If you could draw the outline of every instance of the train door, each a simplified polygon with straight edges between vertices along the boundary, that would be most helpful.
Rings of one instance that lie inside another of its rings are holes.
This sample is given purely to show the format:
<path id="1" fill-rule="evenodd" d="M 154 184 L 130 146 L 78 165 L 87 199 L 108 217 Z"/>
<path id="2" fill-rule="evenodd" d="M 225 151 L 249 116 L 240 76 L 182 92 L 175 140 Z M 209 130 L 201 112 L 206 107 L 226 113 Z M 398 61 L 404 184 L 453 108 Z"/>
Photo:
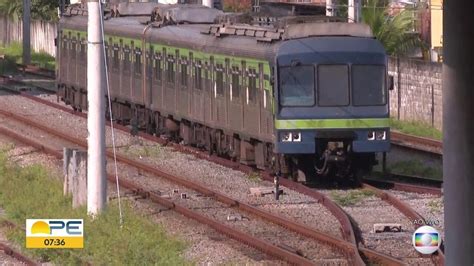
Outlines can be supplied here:
<path id="1" fill-rule="evenodd" d="M 121 87 L 120 94 L 121 98 L 125 101 L 130 99 L 131 85 L 131 48 L 129 45 L 125 44 L 125 46 L 122 42 L 122 66 L 120 78 L 121 80 Z"/>
<path id="2" fill-rule="evenodd" d="M 161 111 L 163 107 L 163 96 L 164 94 L 163 89 L 163 85 L 165 77 L 164 64 L 165 60 L 164 59 L 164 50 L 155 49 L 156 50 L 153 56 L 153 74 L 152 91 L 150 95 L 152 107 L 153 110 Z"/>
<path id="3" fill-rule="evenodd" d="M 164 88 L 163 106 L 165 110 L 166 110 L 168 114 L 173 112 L 176 108 L 175 109 L 176 95 L 176 76 L 177 60 L 176 55 L 173 54 L 172 50 L 168 50 L 166 57 L 166 80 Z"/>
<path id="4" fill-rule="evenodd" d="M 263 138 L 269 140 L 267 141 L 272 141 L 273 130 L 273 126 L 272 97 L 272 88 L 270 82 L 270 67 L 267 65 L 263 65 L 261 62 L 259 65 L 259 78 L 258 82 L 261 89 L 261 96 L 259 97 L 260 101 L 260 133 Z"/>
<path id="5" fill-rule="evenodd" d="M 244 80 L 243 85 L 245 93 L 244 104 L 244 126 L 245 132 L 255 136 L 259 134 L 260 117 L 259 106 L 260 105 L 258 99 L 260 91 L 259 92 L 260 87 L 258 82 L 259 78 L 257 74 L 257 68 L 254 66 L 249 66 L 248 68 L 244 68 Z"/>
<path id="6" fill-rule="evenodd" d="M 109 82 L 111 93 L 111 97 L 116 98 L 118 98 L 120 94 L 119 95 L 120 83 L 120 51 L 118 43 L 114 43 L 112 38 L 110 38 L 109 41 L 109 48 L 110 52 L 109 54 L 110 56 L 108 61 L 109 63 Z"/>
<path id="7" fill-rule="evenodd" d="M 133 59 L 131 79 L 132 84 L 131 87 L 131 98 L 133 102 L 137 104 L 143 105 L 145 104 L 144 100 L 143 83 L 142 77 L 143 79 L 142 57 L 143 59 L 141 48 L 135 46 L 132 40 L 132 59 Z"/>
<path id="8" fill-rule="evenodd" d="M 242 106 L 243 102 L 242 89 L 242 73 L 240 64 L 231 63 L 229 71 L 230 76 L 229 97 L 228 114 L 227 119 L 229 127 L 234 131 L 241 132 L 243 126 L 242 121 L 243 123 L 243 116 L 242 118 L 243 113 Z"/>
<path id="9" fill-rule="evenodd" d="M 214 72 L 214 85 L 215 83 L 213 94 L 213 115 L 212 119 L 216 127 L 224 128 L 226 124 L 226 106 L 225 89 L 227 85 L 227 73 L 225 63 L 223 60 L 216 60 L 214 67 L 215 71 Z"/>
<path id="10" fill-rule="evenodd" d="M 76 71 L 78 62 L 77 61 L 77 55 L 79 50 L 78 43 L 78 35 L 72 35 L 70 31 L 69 34 L 70 39 L 69 52 L 69 65 L 67 66 L 68 70 L 68 78 L 67 78 L 70 84 L 74 84 L 74 86 L 78 86 L 76 84 L 77 75 Z"/>
<path id="11" fill-rule="evenodd" d="M 213 124 L 212 117 L 212 112 L 213 100 L 215 87 L 214 78 L 213 80 L 214 73 L 212 65 L 210 63 L 210 59 L 206 59 L 203 70 L 204 75 L 203 79 L 204 83 L 204 91 L 203 89 L 204 97 L 204 103 L 203 107 L 204 111 L 204 120 L 206 124 L 211 125 Z"/>
<path id="12" fill-rule="evenodd" d="M 179 73 L 179 86 L 177 91 L 178 93 L 178 111 L 181 116 L 186 117 L 188 116 L 189 98 L 190 82 L 189 78 L 190 74 L 190 68 L 192 60 L 191 61 L 192 54 L 189 54 L 189 56 L 185 56 L 181 55 L 179 62 L 179 69 L 178 67 Z"/>
<path id="13" fill-rule="evenodd" d="M 193 75 L 193 90 L 192 95 L 193 95 L 191 104 L 192 106 L 192 117 L 199 122 L 204 123 L 204 107 L 203 109 L 204 103 L 204 86 L 203 77 L 204 75 L 202 59 L 194 58 Z"/>

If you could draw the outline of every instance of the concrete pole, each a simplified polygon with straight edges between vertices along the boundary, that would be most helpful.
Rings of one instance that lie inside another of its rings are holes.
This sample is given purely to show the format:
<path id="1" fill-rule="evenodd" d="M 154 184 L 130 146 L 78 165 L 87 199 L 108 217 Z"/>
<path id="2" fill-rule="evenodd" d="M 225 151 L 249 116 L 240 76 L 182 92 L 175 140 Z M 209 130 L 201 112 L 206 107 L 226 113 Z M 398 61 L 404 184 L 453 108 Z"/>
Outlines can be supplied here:
<path id="1" fill-rule="evenodd" d="M 202 5 L 209 7 L 209 8 L 213 8 L 213 0 L 202 0 Z"/>
<path id="2" fill-rule="evenodd" d="M 446 265 L 474 265 L 474 147 L 474 92 L 473 88 L 474 80 L 474 49 L 474 28 L 466 25 L 472 25 L 472 15 L 474 11 L 474 0 L 454 0 L 443 2 L 443 44 L 444 48 L 443 83 L 443 156 L 445 235 L 445 243 Z"/>
<path id="3" fill-rule="evenodd" d="M 23 64 L 27 65 L 31 63 L 31 54 L 30 31 L 31 9 L 31 0 L 23 0 Z"/>
<path id="4" fill-rule="evenodd" d="M 348 22 L 351 23 L 355 23 L 360 22 L 361 14 L 361 0 L 349 0 L 348 3 Z"/>
<path id="5" fill-rule="evenodd" d="M 88 0 L 88 35 L 87 58 L 87 88 L 88 110 L 88 158 L 87 181 L 88 185 L 87 198 L 87 207 L 88 213 L 94 216 L 98 214 L 105 208 L 106 200 L 105 136 L 105 70 L 103 48 L 103 40 L 101 32 L 101 25 L 102 15 L 99 11 L 100 0 Z"/>
<path id="6" fill-rule="evenodd" d="M 333 1 L 337 1 L 335 0 L 326 0 L 326 16 L 334 16 L 335 12 L 333 4 Z"/>

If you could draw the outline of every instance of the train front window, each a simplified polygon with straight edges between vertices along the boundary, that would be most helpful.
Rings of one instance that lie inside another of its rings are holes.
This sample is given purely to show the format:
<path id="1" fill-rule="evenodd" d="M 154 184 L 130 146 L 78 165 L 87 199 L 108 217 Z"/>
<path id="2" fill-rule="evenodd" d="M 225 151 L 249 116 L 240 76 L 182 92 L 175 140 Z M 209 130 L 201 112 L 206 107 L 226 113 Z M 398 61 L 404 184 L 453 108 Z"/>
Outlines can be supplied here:
<path id="1" fill-rule="evenodd" d="M 318 106 L 345 106 L 349 105 L 349 73 L 347 65 L 318 65 L 318 83 L 317 87 L 318 93 Z"/>
<path id="2" fill-rule="evenodd" d="M 314 70 L 313 66 L 292 66 L 290 67 L 281 67 L 280 70 L 279 84 L 280 92 L 280 104 L 283 106 L 310 106 L 314 105 L 315 98 L 314 91 Z"/>
<path id="3" fill-rule="evenodd" d="M 380 65 L 352 65 L 352 91 L 353 105 L 358 106 L 366 106 L 383 105 L 386 103 L 385 72 L 385 67 Z"/>

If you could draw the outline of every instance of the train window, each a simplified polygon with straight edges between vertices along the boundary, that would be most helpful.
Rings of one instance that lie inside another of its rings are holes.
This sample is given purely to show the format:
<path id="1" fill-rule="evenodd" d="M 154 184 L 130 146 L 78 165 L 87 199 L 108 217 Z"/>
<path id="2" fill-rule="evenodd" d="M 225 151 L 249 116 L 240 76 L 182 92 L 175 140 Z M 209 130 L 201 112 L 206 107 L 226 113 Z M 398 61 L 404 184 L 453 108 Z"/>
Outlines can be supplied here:
<path id="1" fill-rule="evenodd" d="M 318 94 L 318 105 L 323 106 L 344 106 L 349 105 L 349 82 L 348 65 L 318 65 L 318 82 L 317 86 Z"/>
<path id="2" fill-rule="evenodd" d="M 380 65 L 352 65 L 352 91 L 353 105 L 358 106 L 363 106 L 384 105 L 386 101 L 385 67 Z"/>
<path id="3" fill-rule="evenodd" d="M 115 70 L 119 70 L 120 64 L 119 52 L 119 48 L 117 44 L 114 44 L 112 54 L 113 54 L 112 61 L 112 68 Z"/>
<path id="4" fill-rule="evenodd" d="M 200 90 L 202 90 L 202 72 L 201 61 L 198 61 L 195 66 L 194 69 L 194 85 L 195 89 Z"/>
<path id="5" fill-rule="evenodd" d="M 84 39 L 79 42 L 80 50 L 80 55 L 79 53 L 80 61 L 82 62 L 86 62 L 87 54 L 87 44 L 86 44 Z"/>
<path id="6" fill-rule="evenodd" d="M 216 67 L 216 78 L 215 83 L 216 81 L 215 87 L 216 85 L 215 92 L 216 94 L 221 96 L 224 95 L 224 69 L 222 64 L 217 64 Z"/>
<path id="7" fill-rule="evenodd" d="M 142 67 L 141 60 L 142 62 L 142 57 L 140 49 L 138 49 L 135 51 L 135 55 L 134 70 L 135 74 L 136 74 L 140 75 L 142 71 Z"/>
<path id="8" fill-rule="evenodd" d="M 238 68 L 238 67 L 233 66 L 235 67 L 232 67 L 231 82 L 231 100 L 239 100 L 240 98 L 240 72 Z"/>
<path id="9" fill-rule="evenodd" d="M 168 59 L 167 66 L 167 81 L 170 83 L 174 83 L 175 81 L 175 63 L 173 57 L 170 56 Z"/>
<path id="10" fill-rule="evenodd" d="M 182 89 L 186 89 L 187 85 L 188 78 L 187 67 L 187 63 L 185 58 L 182 58 L 181 65 L 180 73 L 181 75 L 181 85 Z"/>
<path id="11" fill-rule="evenodd" d="M 310 106 L 314 105 L 315 98 L 314 89 L 314 75 L 315 75 L 313 66 L 293 66 L 289 67 L 281 67 L 279 73 L 280 104 L 283 106 Z"/>
<path id="12" fill-rule="evenodd" d="M 162 78 L 162 63 L 161 56 L 162 55 L 159 54 L 155 55 L 155 64 L 154 75 L 156 81 L 161 82 Z"/>
<path id="13" fill-rule="evenodd" d="M 123 50 L 123 70 L 128 72 L 129 70 L 130 72 L 130 62 L 131 64 L 130 55 L 130 50 L 128 46 L 124 46 L 126 47 Z"/>
<path id="14" fill-rule="evenodd" d="M 256 103 L 257 87 L 257 80 L 256 71 L 253 69 L 249 69 L 248 78 L 247 104 L 252 103 Z"/>

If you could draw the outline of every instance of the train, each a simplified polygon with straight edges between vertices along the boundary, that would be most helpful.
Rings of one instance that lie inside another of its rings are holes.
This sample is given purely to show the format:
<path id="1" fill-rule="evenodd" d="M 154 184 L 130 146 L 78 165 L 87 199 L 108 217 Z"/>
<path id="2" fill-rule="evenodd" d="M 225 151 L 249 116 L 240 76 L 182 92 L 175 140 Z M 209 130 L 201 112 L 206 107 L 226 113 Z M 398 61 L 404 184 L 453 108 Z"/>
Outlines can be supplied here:
<path id="1" fill-rule="evenodd" d="M 106 64 L 110 89 L 111 111 L 104 115 L 111 116 L 118 123 L 149 133 L 166 137 L 170 140 L 204 149 L 214 154 L 260 169 L 267 169 L 278 175 L 303 181 L 331 178 L 357 179 L 370 172 L 377 163 L 377 155 L 390 150 L 390 139 L 388 91 L 393 87 L 393 81 L 387 73 L 387 56 L 382 44 L 374 38 L 369 27 L 361 23 L 349 23 L 319 16 L 281 17 L 268 26 L 255 25 L 243 16 L 197 5 L 167 5 L 155 3 L 122 3 L 105 9 L 104 36 Z M 87 8 L 74 5 L 67 8 L 59 22 L 57 44 L 57 86 L 60 99 L 78 111 L 87 110 Z"/>

